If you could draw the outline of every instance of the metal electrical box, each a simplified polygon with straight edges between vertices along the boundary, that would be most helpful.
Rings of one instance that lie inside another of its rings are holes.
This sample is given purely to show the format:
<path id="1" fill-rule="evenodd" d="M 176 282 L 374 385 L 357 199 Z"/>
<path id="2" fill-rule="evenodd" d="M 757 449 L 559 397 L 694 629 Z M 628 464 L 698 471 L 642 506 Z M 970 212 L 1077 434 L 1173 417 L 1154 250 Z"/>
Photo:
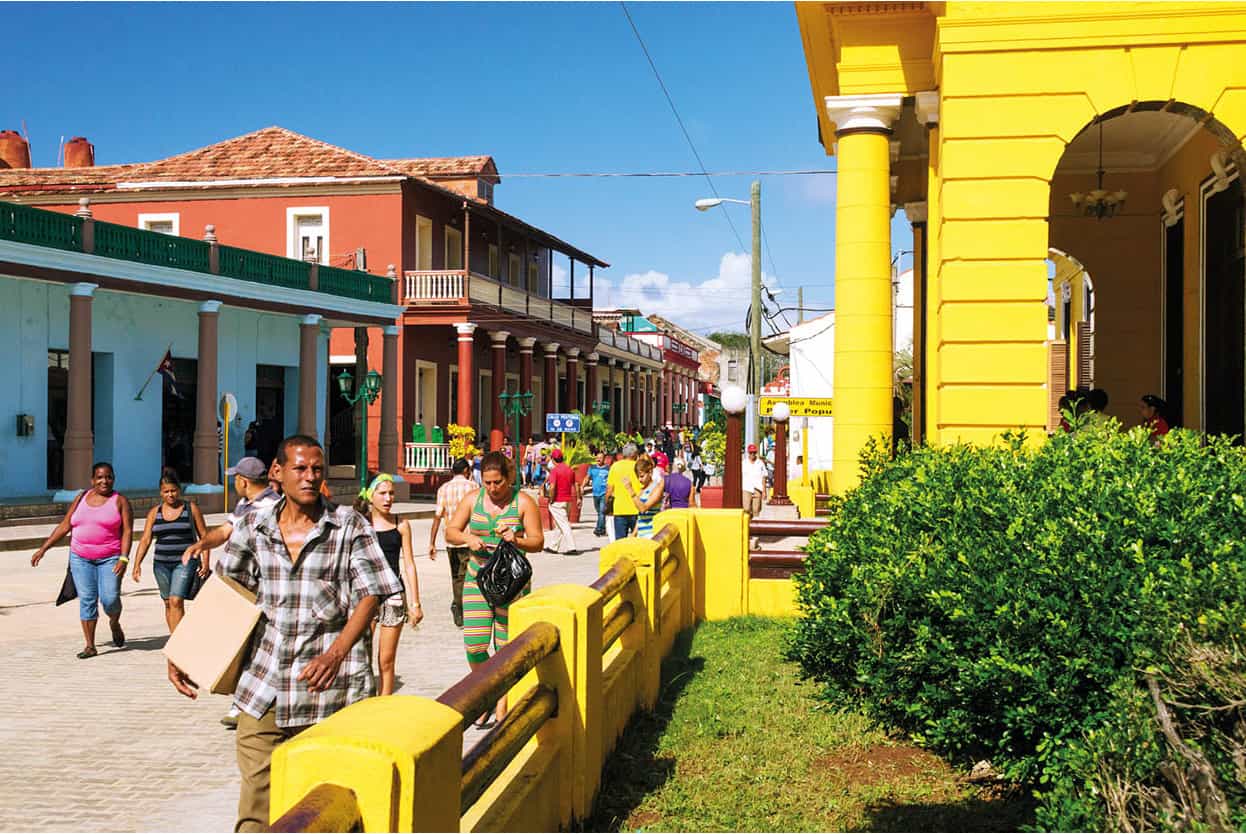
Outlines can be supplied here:
<path id="1" fill-rule="evenodd" d="M 35 432 L 35 422 L 34 415 L 28 414 L 18 414 L 16 417 L 17 437 L 26 437 L 33 436 Z"/>

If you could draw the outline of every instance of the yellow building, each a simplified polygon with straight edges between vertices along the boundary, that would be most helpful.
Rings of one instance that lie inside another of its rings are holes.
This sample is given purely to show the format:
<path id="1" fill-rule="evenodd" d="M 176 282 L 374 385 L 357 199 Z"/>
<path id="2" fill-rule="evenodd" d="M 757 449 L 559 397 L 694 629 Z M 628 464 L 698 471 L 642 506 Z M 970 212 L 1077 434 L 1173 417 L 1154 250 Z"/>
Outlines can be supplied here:
<path id="1" fill-rule="evenodd" d="M 1155 392 L 1170 402 L 1175 423 L 1208 432 L 1246 432 L 1246 284 L 1241 139 L 1246 133 L 1246 5 L 1238 3 L 798 3 L 796 7 L 823 146 L 837 158 L 835 489 L 855 484 L 857 451 L 868 436 L 891 431 L 890 215 L 901 208 L 913 224 L 915 251 L 915 423 L 927 442 L 989 442 L 1003 430 L 1023 428 L 1039 439 L 1051 423 L 1053 401 L 1075 384 L 1104 388 L 1112 399 L 1108 411 L 1129 425 L 1138 423 L 1138 397 Z M 1054 328 L 1049 328 L 1049 299 L 1055 306 Z"/>

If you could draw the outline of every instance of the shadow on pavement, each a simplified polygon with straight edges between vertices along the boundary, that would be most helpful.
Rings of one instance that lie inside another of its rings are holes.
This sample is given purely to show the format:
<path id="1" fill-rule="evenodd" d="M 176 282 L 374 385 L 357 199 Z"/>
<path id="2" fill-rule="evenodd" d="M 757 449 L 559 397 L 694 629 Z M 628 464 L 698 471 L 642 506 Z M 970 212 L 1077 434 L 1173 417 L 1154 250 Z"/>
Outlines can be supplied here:
<path id="1" fill-rule="evenodd" d="M 689 656 L 694 629 L 687 629 L 677 637 L 670 655 L 662 662 L 661 687 L 654 711 L 638 713 L 628 724 L 603 769 L 601 787 L 592 815 L 572 829 L 578 831 L 617 832 L 645 797 L 662 786 L 673 774 L 676 764 L 675 758 L 657 752 L 663 734 L 672 716 L 675 705 L 687 684 L 704 666 L 704 658 Z"/>

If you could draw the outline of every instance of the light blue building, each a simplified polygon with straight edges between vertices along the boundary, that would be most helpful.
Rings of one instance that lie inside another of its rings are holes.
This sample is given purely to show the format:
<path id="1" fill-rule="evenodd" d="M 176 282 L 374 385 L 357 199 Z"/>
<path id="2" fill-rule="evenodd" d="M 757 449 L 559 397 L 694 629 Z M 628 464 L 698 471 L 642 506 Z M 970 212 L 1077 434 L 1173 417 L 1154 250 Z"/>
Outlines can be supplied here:
<path id="1" fill-rule="evenodd" d="M 230 461 L 244 455 L 244 433 L 260 417 L 260 444 L 299 431 L 325 437 L 328 390 L 329 331 L 332 327 L 391 326 L 402 310 L 393 303 L 391 279 L 218 246 L 214 241 L 198 241 L 94 221 L 85 200 L 76 216 L 0 202 L 0 355 L 5 358 L 0 394 L 0 500 L 63 501 L 88 483 L 93 460 L 113 462 L 119 490 L 154 490 L 163 466 L 174 466 L 186 481 L 206 491 L 221 483 L 218 414 L 222 394 L 232 393 L 238 408 L 228 427 Z M 391 396 L 398 380 L 385 379 L 381 397 Z"/>

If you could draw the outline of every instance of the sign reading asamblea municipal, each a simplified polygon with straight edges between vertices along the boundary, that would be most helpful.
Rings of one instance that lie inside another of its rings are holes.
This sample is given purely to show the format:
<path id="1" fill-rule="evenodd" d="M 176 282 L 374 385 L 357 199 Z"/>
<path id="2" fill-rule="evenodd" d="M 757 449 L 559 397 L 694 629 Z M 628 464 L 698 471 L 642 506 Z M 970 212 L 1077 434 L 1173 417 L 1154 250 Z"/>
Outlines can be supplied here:
<path id="1" fill-rule="evenodd" d="M 770 397 L 764 396 L 759 399 L 760 413 L 764 416 L 772 415 L 774 407 L 778 402 L 785 402 L 789 407 L 791 416 L 817 417 L 832 416 L 832 398 L 788 397 Z"/>
<path id="2" fill-rule="evenodd" d="M 545 429 L 546 433 L 579 433 L 581 425 L 580 416 L 575 414 L 555 414 L 546 414 L 546 425 Z"/>

